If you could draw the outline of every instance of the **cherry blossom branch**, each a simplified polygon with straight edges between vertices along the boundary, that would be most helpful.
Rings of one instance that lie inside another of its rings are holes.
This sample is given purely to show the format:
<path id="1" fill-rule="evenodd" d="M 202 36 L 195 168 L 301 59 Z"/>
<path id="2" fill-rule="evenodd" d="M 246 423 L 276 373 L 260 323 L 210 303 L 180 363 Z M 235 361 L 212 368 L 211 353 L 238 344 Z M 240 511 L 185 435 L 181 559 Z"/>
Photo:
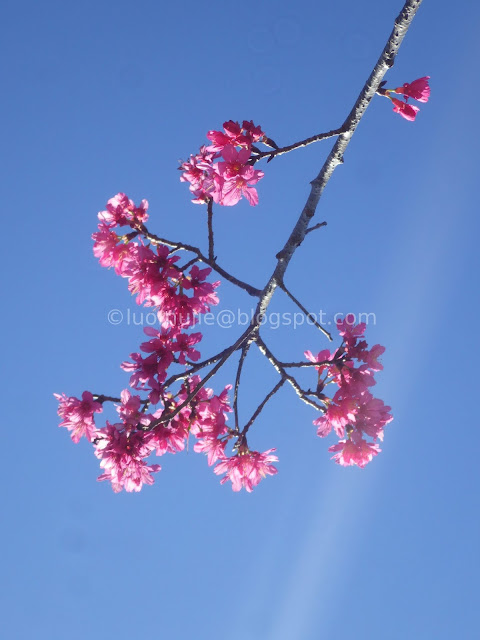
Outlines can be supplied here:
<path id="1" fill-rule="evenodd" d="M 167 388 L 176 381 L 186 379 L 192 375 L 192 374 L 197 372 L 209 365 L 213 364 L 229 353 L 232 347 L 229 346 L 217 354 L 201 362 L 197 363 L 186 363 L 191 365 L 187 371 L 172 375 L 170 378 L 168 378 L 162 386 Z"/>
<path id="2" fill-rule="evenodd" d="M 282 365 L 268 348 L 262 339 L 257 335 L 255 342 L 260 351 L 269 361 L 283 379 L 288 381 L 302 401 L 320 411 L 324 412 L 325 408 L 319 405 L 307 397 L 311 392 L 302 389 L 294 377 L 287 373 Z"/>
<path id="3" fill-rule="evenodd" d="M 343 162 L 343 155 L 359 123 L 382 81 L 387 71 L 392 67 L 402 41 L 417 11 L 421 4 L 422 0 L 407 0 L 402 10 L 395 21 L 394 27 L 381 55 L 358 97 L 353 107 L 341 128 L 341 132 L 320 171 L 316 178 L 311 183 L 311 190 L 303 209 L 291 233 L 284 246 L 277 255 L 277 264 L 272 275 L 263 290 L 254 315 L 259 327 L 277 287 L 282 285 L 287 268 L 297 248 L 301 245 L 307 234 L 311 220 L 315 214 L 320 198 L 336 167 Z"/>
<path id="4" fill-rule="evenodd" d="M 138 231 L 147 239 L 154 244 L 163 244 L 175 250 L 184 250 L 195 254 L 199 260 L 209 266 L 220 275 L 233 284 L 244 290 L 250 295 L 254 297 L 260 297 L 262 291 L 245 282 L 235 277 L 219 266 L 216 260 L 212 260 L 205 256 L 199 248 L 185 243 L 171 241 L 160 237 L 150 232 L 143 224 L 138 224 Z"/>
<path id="5" fill-rule="evenodd" d="M 121 399 L 116 397 L 109 396 L 102 394 L 92 394 L 94 399 L 99 402 L 103 404 L 105 402 L 121 402 Z M 143 402 L 147 402 L 149 401 L 145 401 Z"/>
<path id="6" fill-rule="evenodd" d="M 316 142 L 337 136 L 344 132 L 344 124 L 343 126 L 325 133 L 321 133 L 284 147 L 278 148 L 271 151 L 257 151 L 255 155 L 251 158 L 248 164 L 254 165 L 259 160 L 265 157 L 269 157 L 267 163 L 277 156 L 285 154 L 296 149 L 304 147 Z"/>
<path id="7" fill-rule="evenodd" d="M 301 310 L 305 315 L 329 340 L 332 341 L 332 336 L 322 325 L 318 323 L 314 316 L 300 303 L 287 288 L 283 282 L 279 284 L 280 287 L 287 295 Z"/>
<path id="8" fill-rule="evenodd" d="M 249 337 L 253 330 L 252 326 L 249 326 L 246 331 L 242 334 L 232 346 L 228 348 L 223 356 L 217 363 L 195 387 L 188 395 L 186 399 L 172 411 L 165 413 L 157 419 L 151 422 L 148 426 L 148 430 L 152 429 L 159 424 L 169 422 L 183 409 L 188 406 L 210 378 L 212 378 L 225 363 L 229 358 Z"/>
<path id="9" fill-rule="evenodd" d="M 140 225 L 147 238 L 154 242 L 160 242 L 176 249 L 181 248 L 192 252 L 226 279 L 242 288 L 252 295 L 260 298 L 250 327 L 247 335 L 255 336 L 254 340 L 262 353 L 266 356 L 282 377 L 288 381 L 302 400 L 319 410 L 325 410 L 309 399 L 293 377 L 289 375 L 268 349 L 258 334 L 259 327 L 277 287 L 283 288 L 284 276 L 292 257 L 307 235 L 315 226 L 310 228 L 310 222 L 315 214 L 320 198 L 336 167 L 344 162 L 343 155 L 361 119 L 380 86 L 386 72 L 392 67 L 402 41 L 420 5 L 423 0 L 407 0 L 395 23 L 394 28 L 380 57 L 365 84 L 343 125 L 331 134 L 339 136 L 317 177 L 311 182 L 311 190 L 300 216 L 284 246 L 276 255 L 277 263 L 273 273 L 262 292 L 238 280 L 219 267 L 216 262 L 204 256 L 199 249 L 180 243 L 172 243 L 151 234 L 146 229 L 144 225 Z M 193 399 L 205 382 L 213 375 L 233 352 L 221 359 L 202 382 L 197 386 L 184 403 L 173 412 L 160 419 L 161 422 L 169 420 Z M 292 296 L 293 301 L 307 314 L 312 315 Z M 331 339 L 330 335 L 319 324 L 318 328 Z M 265 153 L 271 155 L 283 149 Z M 292 149 L 286 146 L 282 152 Z M 243 333 L 243 338 L 239 344 L 247 337 Z M 260 157 L 262 151 L 255 157 Z M 235 350 L 239 346 L 235 343 Z M 314 141 L 322 138 L 316 137 Z M 324 139 L 326 134 L 321 134 Z"/>
<path id="10" fill-rule="evenodd" d="M 284 275 L 295 252 L 302 243 L 309 231 L 319 226 L 310 227 L 310 222 L 315 214 L 320 198 L 336 167 L 343 162 L 343 155 L 362 117 L 381 84 L 384 76 L 393 63 L 405 35 L 420 5 L 423 0 L 407 0 L 395 23 L 394 28 L 381 55 L 344 123 L 340 128 L 326 134 L 321 134 L 301 142 L 309 143 L 335 135 L 339 135 L 317 177 L 311 182 L 311 190 L 303 209 L 290 235 L 281 251 L 276 255 L 277 263 L 273 273 L 262 292 L 238 280 L 217 266 L 215 261 L 205 257 L 199 249 L 180 243 L 172 243 L 151 234 L 141 225 L 146 232 L 146 237 L 152 241 L 191 251 L 228 280 L 241 287 L 252 295 L 260 298 L 250 326 L 189 395 L 186 400 L 173 411 L 159 418 L 157 423 L 169 421 L 192 400 L 203 386 L 220 368 L 229 357 L 245 340 L 254 341 L 283 379 L 289 382 L 303 402 L 321 411 L 326 410 L 308 397 L 317 393 L 303 390 L 294 377 L 290 375 L 267 347 L 259 335 L 258 330 L 277 287 L 284 289 Z M 308 317 L 313 317 L 287 290 L 287 294 Z M 292 145 L 264 154 L 269 155 L 290 150 L 296 145 Z M 331 340 L 331 335 L 317 322 L 316 326 Z"/>

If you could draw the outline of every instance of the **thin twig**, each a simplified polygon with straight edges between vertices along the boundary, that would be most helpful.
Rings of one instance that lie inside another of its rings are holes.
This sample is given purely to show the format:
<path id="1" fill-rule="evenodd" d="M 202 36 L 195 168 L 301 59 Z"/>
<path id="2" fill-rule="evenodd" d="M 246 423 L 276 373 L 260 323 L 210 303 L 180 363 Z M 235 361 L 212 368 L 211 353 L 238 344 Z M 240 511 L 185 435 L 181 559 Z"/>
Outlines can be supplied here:
<path id="1" fill-rule="evenodd" d="M 198 260 L 208 265 L 228 281 L 244 290 L 250 295 L 258 298 L 262 294 L 262 290 L 256 288 L 251 285 L 240 280 L 219 266 L 215 260 L 211 260 L 206 256 L 202 252 L 199 248 L 185 243 L 171 241 L 160 237 L 152 233 L 142 224 L 138 226 L 138 232 L 154 244 L 163 244 L 175 250 L 184 250 L 195 254 L 198 258 Z"/>
<path id="2" fill-rule="evenodd" d="M 228 359 L 248 338 L 253 330 L 251 325 L 246 330 L 229 349 L 227 349 L 225 354 L 195 387 L 188 395 L 186 399 L 171 412 L 167 412 L 152 422 L 148 426 L 149 430 L 162 423 L 169 422 L 183 409 L 188 406 L 209 379 L 213 377 Z"/>
<path id="3" fill-rule="evenodd" d="M 325 408 L 319 405 L 307 397 L 307 392 L 302 389 L 294 377 L 287 373 L 280 363 L 266 345 L 259 335 L 258 335 L 255 342 L 262 354 L 267 358 L 284 380 L 288 381 L 302 401 L 320 411 L 324 412 Z"/>
<path id="4" fill-rule="evenodd" d="M 173 375 L 169 378 L 165 382 L 162 386 L 166 388 L 178 380 L 186 379 L 203 368 L 212 364 L 216 362 L 229 353 L 232 347 L 231 346 L 226 348 L 217 354 L 201 362 L 197 363 L 188 363 L 190 367 L 187 371 Z"/>
<path id="5" fill-rule="evenodd" d="M 280 287 L 287 295 L 302 311 L 311 322 L 331 341 L 333 340 L 331 335 L 322 325 L 318 323 L 316 319 L 293 295 L 287 288 L 283 282 L 278 284 Z"/>
<path id="6" fill-rule="evenodd" d="M 284 147 L 275 149 L 271 151 L 258 152 L 249 160 L 249 164 L 253 165 L 259 160 L 265 157 L 269 157 L 269 163 L 274 157 L 285 154 L 293 150 L 310 145 L 310 144 L 336 136 L 340 135 L 344 130 L 343 126 L 328 132 L 315 135 L 303 140 Z"/>
<path id="7" fill-rule="evenodd" d="M 194 257 L 196 258 L 193 258 L 184 265 L 183 266 L 179 266 L 178 269 L 179 271 L 184 272 L 190 267 L 198 261 L 198 257 Z"/>
<path id="8" fill-rule="evenodd" d="M 283 362 L 279 361 L 279 364 L 284 368 L 292 368 L 315 367 L 319 367 L 319 366 L 332 364 L 332 361 L 312 362 Z"/>
<path id="9" fill-rule="evenodd" d="M 325 221 L 322 222 L 314 225 L 314 226 L 307 228 L 306 233 L 306 235 L 311 232 L 322 227 L 327 225 L 327 222 Z"/>
<path id="10" fill-rule="evenodd" d="M 239 427 L 238 404 L 238 393 L 241 376 L 242 371 L 244 362 L 251 344 L 251 342 L 249 341 L 243 345 L 241 355 L 239 361 L 237 370 L 234 390 L 233 405 L 235 424 L 235 428 L 238 433 Z"/>
<path id="11" fill-rule="evenodd" d="M 214 251 L 214 244 L 213 221 L 213 199 L 209 199 L 207 206 L 207 215 L 208 237 L 208 254 L 209 260 L 213 262 L 215 260 Z"/>
<path id="12" fill-rule="evenodd" d="M 282 377 L 278 383 L 275 386 L 267 395 L 257 408 L 256 410 L 241 432 L 240 437 L 244 437 L 253 423 L 260 414 L 264 407 L 270 399 L 272 397 L 276 394 L 286 381 L 286 379 Z"/>

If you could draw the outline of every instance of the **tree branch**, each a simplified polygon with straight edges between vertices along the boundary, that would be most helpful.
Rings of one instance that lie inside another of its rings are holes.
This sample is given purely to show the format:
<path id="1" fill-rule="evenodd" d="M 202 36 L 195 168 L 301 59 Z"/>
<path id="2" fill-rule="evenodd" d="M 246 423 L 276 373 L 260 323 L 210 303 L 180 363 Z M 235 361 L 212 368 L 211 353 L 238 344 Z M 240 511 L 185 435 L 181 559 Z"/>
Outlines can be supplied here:
<path id="1" fill-rule="evenodd" d="M 298 148 L 304 147 L 313 143 L 340 135 L 344 130 L 343 126 L 328 132 L 315 135 L 303 140 L 281 148 L 277 148 L 273 150 L 265 151 L 259 151 L 249 160 L 248 164 L 254 165 L 259 160 L 265 157 L 269 158 L 267 162 L 270 162 L 274 157 L 285 154 Z"/>
<path id="2" fill-rule="evenodd" d="M 160 237 L 152 233 L 142 224 L 138 226 L 138 232 L 154 244 L 163 244 L 175 250 L 184 250 L 195 254 L 199 260 L 209 266 L 220 275 L 233 284 L 244 290 L 250 295 L 254 297 L 259 297 L 262 292 L 258 289 L 247 283 L 246 283 L 235 277 L 219 266 L 215 260 L 211 260 L 204 255 L 199 248 L 185 243 L 171 241 Z"/>
<path id="3" fill-rule="evenodd" d="M 188 395 L 186 399 L 171 412 L 166 412 L 160 417 L 149 424 L 147 430 L 150 430 L 159 424 L 169 422 L 183 409 L 188 406 L 209 379 L 214 376 L 217 372 L 234 352 L 248 339 L 252 331 L 252 327 L 250 325 L 246 330 L 231 347 L 224 351 L 226 352 L 217 363 L 196 386 Z"/>
<path id="4" fill-rule="evenodd" d="M 278 383 L 275 386 L 267 395 L 257 408 L 252 416 L 241 432 L 239 440 L 239 444 L 241 443 L 242 439 L 244 439 L 250 427 L 256 419 L 260 414 L 264 407 L 267 403 L 279 390 L 283 385 L 285 383 L 286 379 L 282 377 Z"/>
<path id="5" fill-rule="evenodd" d="M 300 308 L 307 318 L 311 320 L 314 325 L 332 342 L 332 336 L 322 325 L 318 323 L 316 319 L 291 293 L 287 288 L 283 282 L 279 286 L 296 305 Z"/>
<path id="6" fill-rule="evenodd" d="M 251 344 L 251 342 L 249 341 L 243 345 L 241 354 L 238 365 L 236 377 L 234 390 L 233 405 L 235 424 L 235 429 L 238 433 L 239 427 L 238 404 L 238 393 L 241 375 L 243 367 L 244 362 Z"/>
<path id="7" fill-rule="evenodd" d="M 214 250 L 214 245 L 213 222 L 213 200 L 209 199 L 207 206 L 207 215 L 208 237 L 208 256 L 209 260 L 213 262 L 215 261 Z"/>
<path id="8" fill-rule="evenodd" d="M 280 363 L 269 349 L 261 338 L 258 335 L 255 341 L 261 353 L 265 356 L 280 375 L 282 379 L 288 381 L 302 401 L 320 411 L 324 412 L 325 408 L 319 405 L 307 397 L 309 392 L 303 390 L 294 377 L 287 373 Z"/>
<path id="9" fill-rule="evenodd" d="M 393 64 L 404 37 L 420 5 L 423 0 L 407 0 L 401 12 L 395 21 L 394 28 L 381 55 L 358 97 L 352 109 L 341 128 L 342 132 L 337 139 L 330 153 L 316 178 L 311 183 L 311 190 L 303 209 L 285 245 L 277 255 L 277 264 L 260 297 L 254 316 L 258 328 L 270 303 L 276 288 L 283 283 L 285 273 L 296 249 L 301 245 L 308 231 L 309 225 L 316 211 L 321 196 L 336 167 L 343 162 L 343 155 L 359 123 L 388 70 Z"/>

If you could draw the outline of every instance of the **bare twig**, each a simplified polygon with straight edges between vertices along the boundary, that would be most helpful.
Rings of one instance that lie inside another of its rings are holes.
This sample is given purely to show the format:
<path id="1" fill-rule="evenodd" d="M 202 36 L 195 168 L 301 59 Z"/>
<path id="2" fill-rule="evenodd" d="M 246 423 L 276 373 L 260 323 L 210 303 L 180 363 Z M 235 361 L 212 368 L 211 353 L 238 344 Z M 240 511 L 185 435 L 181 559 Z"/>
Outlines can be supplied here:
<path id="1" fill-rule="evenodd" d="M 322 325 L 318 323 L 316 319 L 291 293 L 287 288 L 283 282 L 279 284 L 280 287 L 295 304 L 300 308 L 307 318 L 311 320 L 312 324 L 318 328 L 331 342 L 332 340 L 332 336 Z"/>
<path id="2" fill-rule="evenodd" d="M 229 346 L 217 354 L 201 362 L 197 363 L 187 363 L 191 366 L 189 369 L 181 373 L 175 374 L 168 378 L 162 386 L 165 388 L 167 388 L 176 381 L 186 379 L 203 368 L 212 364 L 213 364 L 229 353 L 232 348 L 233 347 Z"/>
<path id="3" fill-rule="evenodd" d="M 261 352 L 270 362 L 284 380 L 288 381 L 302 401 L 316 409 L 323 412 L 325 408 L 319 405 L 307 397 L 308 392 L 302 389 L 294 377 L 287 373 L 281 364 L 269 349 L 261 338 L 257 335 L 256 344 Z"/>
<path id="4" fill-rule="evenodd" d="M 215 261 L 214 250 L 214 244 L 213 221 L 213 200 L 209 199 L 207 206 L 207 215 L 208 237 L 208 256 L 209 260 L 213 262 Z"/>
<path id="5" fill-rule="evenodd" d="M 243 429 L 240 435 L 241 438 L 244 438 L 250 427 L 256 419 L 260 414 L 264 407 L 267 403 L 279 390 L 283 385 L 285 383 L 286 379 L 282 377 L 272 390 L 268 393 L 264 399 L 257 408 L 252 416 Z"/>
<path id="6" fill-rule="evenodd" d="M 251 344 L 252 342 L 248 341 L 243 344 L 242 350 L 237 370 L 234 390 L 233 405 L 235 424 L 235 429 L 238 433 L 239 427 L 238 404 L 238 393 L 241 376 L 242 371 L 244 362 Z"/>
<path id="7" fill-rule="evenodd" d="M 322 227 L 327 225 L 327 223 L 328 222 L 324 221 L 323 222 L 315 224 L 314 226 L 307 228 L 306 233 L 306 235 L 311 232 Z"/>

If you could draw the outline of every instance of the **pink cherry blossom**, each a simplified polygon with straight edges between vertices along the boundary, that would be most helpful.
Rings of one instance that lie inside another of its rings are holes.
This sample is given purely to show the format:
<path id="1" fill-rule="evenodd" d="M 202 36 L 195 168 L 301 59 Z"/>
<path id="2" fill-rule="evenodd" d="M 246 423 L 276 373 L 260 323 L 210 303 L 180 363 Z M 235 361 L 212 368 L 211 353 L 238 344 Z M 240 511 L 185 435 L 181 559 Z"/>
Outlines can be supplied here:
<path id="1" fill-rule="evenodd" d="M 419 110 L 419 108 L 397 99 L 389 96 L 394 105 L 393 111 L 400 114 L 404 118 L 410 121 L 414 121 Z"/>
<path id="2" fill-rule="evenodd" d="M 100 460 L 100 466 L 105 472 L 98 477 L 99 481 L 107 480 L 111 482 L 114 491 L 118 492 L 124 489 L 128 492 L 139 492 L 144 484 L 152 485 L 154 481 L 153 474 L 162 468 L 157 464 L 149 465 L 146 460 L 154 449 L 150 435 L 143 432 L 124 430 L 121 425 L 113 425 L 107 422 L 107 427 L 96 432 L 95 447 L 95 454 Z"/>
<path id="3" fill-rule="evenodd" d="M 148 201 L 143 199 L 137 208 L 133 201 L 128 198 L 124 193 L 119 193 L 107 202 L 106 211 L 103 211 L 98 214 L 98 218 L 110 226 L 133 226 L 136 222 L 145 223 L 148 219 Z"/>
<path id="4" fill-rule="evenodd" d="M 355 326 L 355 317 L 351 314 L 347 314 L 344 319 L 337 319 L 336 324 L 338 332 L 343 338 L 346 345 L 350 348 L 355 345 L 359 337 L 363 336 L 366 328 L 366 323 L 361 323 Z"/>
<path id="5" fill-rule="evenodd" d="M 242 127 L 246 134 L 251 140 L 251 141 L 255 143 L 264 140 L 265 135 L 260 126 L 255 126 L 253 121 L 249 121 L 243 120 Z"/>
<path id="6" fill-rule="evenodd" d="M 209 305 L 217 305 L 219 300 L 214 290 L 220 285 L 220 280 L 212 283 L 207 281 L 206 279 L 211 272 L 211 268 L 200 269 L 197 265 L 193 265 L 187 277 L 183 278 L 181 284 L 185 290 L 192 290 L 194 299 L 198 300 L 201 305 L 207 312 L 210 308 Z"/>
<path id="7" fill-rule="evenodd" d="M 209 147 L 202 146 L 199 153 L 180 165 L 182 172 L 181 181 L 190 183 L 189 189 L 194 195 L 192 202 L 199 204 L 205 204 L 212 200 L 216 203 L 225 206 L 234 206 L 244 195 L 252 206 L 258 204 L 258 195 L 256 190 L 252 185 L 256 184 L 264 175 L 262 171 L 256 170 L 249 163 L 252 143 L 265 140 L 265 135 L 260 127 L 254 125 L 253 121 L 244 120 L 241 127 L 238 122 L 230 121 L 224 122 L 224 132 L 211 130 L 207 133 L 207 137 L 212 143 Z M 222 154 L 223 160 L 215 162 Z"/>
<path id="8" fill-rule="evenodd" d="M 428 101 L 430 94 L 430 89 L 428 81 L 431 76 L 426 76 L 415 80 L 411 83 L 404 83 L 402 87 L 394 89 L 395 93 L 404 95 L 406 99 L 412 98 L 420 102 L 426 103 Z"/>
<path id="9" fill-rule="evenodd" d="M 220 204 L 227 206 L 232 206 L 238 203 L 242 196 L 245 196 L 251 206 L 256 206 L 259 201 L 257 190 L 250 185 L 256 184 L 264 175 L 263 171 L 254 170 L 250 166 L 248 173 L 246 170 L 243 176 L 240 175 L 225 182 L 222 192 L 222 197 Z"/>
<path id="10" fill-rule="evenodd" d="M 71 432 L 71 439 L 77 444 L 83 435 L 90 441 L 94 440 L 95 432 L 94 413 L 99 413 L 103 411 L 102 404 L 94 399 L 93 395 L 89 391 L 83 392 L 81 400 L 75 397 L 68 397 L 64 394 L 53 394 L 59 402 L 58 415 L 63 418 L 60 427 L 66 427 Z"/>
<path id="11" fill-rule="evenodd" d="M 364 323 L 355 325 L 353 315 L 347 315 L 345 319 L 337 322 L 337 328 L 343 339 L 343 345 L 333 354 L 326 350 L 320 352 L 316 358 L 309 350 L 304 353 L 311 362 L 333 362 L 321 366 L 319 374 L 326 371 L 326 377 L 318 383 L 317 392 L 323 391 L 321 397 L 326 405 L 326 411 L 312 423 L 317 427 L 317 436 L 326 437 L 333 429 L 341 441 L 330 450 L 336 452 L 334 458 L 336 462 L 345 466 L 353 464 L 363 467 L 379 452 L 378 446 L 363 439 L 362 433 L 374 440 L 383 440 L 383 428 L 393 419 L 390 413 L 390 407 L 384 405 L 383 401 L 373 397 L 368 388 L 375 385 L 375 372 L 382 369 L 382 365 L 378 362 L 378 357 L 386 350 L 380 345 L 375 345 L 369 350 L 366 340 L 362 339 L 366 328 Z M 325 391 L 332 383 L 338 387 L 331 399 L 326 397 Z"/>
<path id="12" fill-rule="evenodd" d="M 126 244 L 120 241 L 119 236 L 105 223 L 100 223 L 98 229 L 100 230 L 91 235 L 94 241 L 93 254 L 98 258 L 101 265 L 108 268 L 113 267 L 117 275 L 122 275 L 134 258 L 136 244 L 132 243 Z"/>
<path id="13" fill-rule="evenodd" d="M 220 463 L 214 468 L 214 473 L 218 475 L 225 473 L 225 475 L 221 480 L 221 484 L 226 483 L 229 479 L 232 483 L 232 489 L 237 492 L 244 488 L 249 492 L 252 492 L 254 487 L 267 475 L 275 475 L 278 471 L 271 463 L 279 461 L 277 457 L 271 453 L 277 449 L 271 449 L 262 453 L 251 451 L 247 448 L 243 448 L 234 456 L 222 459 Z"/>
<path id="14" fill-rule="evenodd" d="M 383 440 L 383 427 L 390 422 L 394 419 L 390 413 L 391 408 L 385 405 L 382 400 L 375 398 L 367 391 L 358 400 L 357 411 L 355 417 L 355 425 L 357 429 L 362 431 L 374 439 L 378 439 Z"/>
<path id="15" fill-rule="evenodd" d="M 328 449 L 336 454 L 332 457 L 338 465 L 349 466 L 355 465 L 364 468 L 381 450 L 377 444 L 367 442 L 361 437 L 360 433 L 354 430 L 349 439 L 342 440 Z"/>
<path id="16" fill-rule="evenodd" d="M 228 440 L 222 440 L 215 437 L 211 437 L 207 436 L 207 437 L 202 438 L 195 443 L 194 450 L 197 453 L 205 453 L 207 457 L 208 466 L 212 466 L 217 460 L 225 458 L 225 448 Z"/>
<path id="17" fill-rule="evenodd" d="M 193 345 L 199 343 L 202 338 L 202 334 L 199 332 L 190 334 L 182 333 L 177 334 L 175 341 L 172 346 L 175 353 L 179 353 L 178 360 L 179 364 L 187 364 L 187 358 L 194 362 L 198 361 L 201 355 L 199 351 L 193 348 Z"/>
<path id="18" fill-rule="evenodd" d="M 224 132 L 214 131 L 209 131 L 206 137 L 214 143 L 207 148 L 211 151 L 222 151 L 226 145 L 249 147 L 250 143 L 250 137 L 245 136 L 239 124 L 230 120 L 223 124 Z"/>
<path id="19" fill-rule="evenodd" d="M 360 351 L 357 357 L 361 360 L 367 365 L 370 370 L 374 371 L 378 371 L 383 370 L 383 365 L 377 360 L 385 351 L 385 347 L 378 344 L 374 346 L 369 350 L 363 349 L 365 350 Z"/>
<path id="20" fill-rule="evenodd" d="M 189 416 L 191 412 L 190 408 L 185 408 L 168 423 L 161 423 L 153 429 L 151 442 L 155 447 L 155 452 L 157 456 L 161 456 L 167 453 L 176 453 L 185 449 L 185 444 L 189 434 L 190 425 Z M 154 418 L 161 417 L 164 411 L 170 411 L 176 407 L 174 402 L 165 409 L 161 409 L 153 414 Z"/>
<path id="21" fill-rule="evenodd" d="M 342 438 L 345 434 L 345 427 L 354 420 L 357 409 L 357 404 L 354 398 L 346 394 L 337 394 L 334 396 L 334 401 L 329 403 L 327 410 L 323 415 L 315 420 L 313 424 L 318 427 L 317 431 L 317 435 L 322 438 L 327 436 L 333 428 L 338 437 Z"/>

